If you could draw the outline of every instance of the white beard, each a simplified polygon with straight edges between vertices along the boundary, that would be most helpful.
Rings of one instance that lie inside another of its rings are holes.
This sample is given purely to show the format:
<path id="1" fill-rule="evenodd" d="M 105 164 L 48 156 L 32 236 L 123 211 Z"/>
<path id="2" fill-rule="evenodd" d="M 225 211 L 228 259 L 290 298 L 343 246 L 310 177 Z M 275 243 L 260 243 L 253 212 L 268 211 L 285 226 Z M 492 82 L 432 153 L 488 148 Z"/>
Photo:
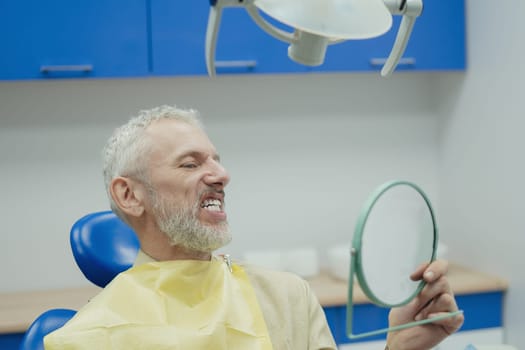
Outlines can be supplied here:
<path id="1" fill-rule="evenodd" d="M 227 221 L 222 222 L 214 226 L 203 225 L 198 219 L 197 214 L 201 206 L 197 203 L 191 207 L 182 208 L 162 197 L 157 194 L 153 193 L 153 211 L 160 229 L 163 232 L 169 237 L 172 245 L 178 245 L 194 251 L 210 253 L 228 244 L 232 240 Z"/>

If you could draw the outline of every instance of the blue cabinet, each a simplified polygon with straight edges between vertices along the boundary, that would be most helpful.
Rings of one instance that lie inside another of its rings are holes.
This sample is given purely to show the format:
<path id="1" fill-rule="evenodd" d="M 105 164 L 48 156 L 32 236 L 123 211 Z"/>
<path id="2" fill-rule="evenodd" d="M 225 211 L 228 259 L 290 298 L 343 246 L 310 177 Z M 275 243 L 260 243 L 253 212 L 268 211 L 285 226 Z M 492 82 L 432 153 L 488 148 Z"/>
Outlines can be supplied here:
<path id="1" fill-rule="evenodd" d="M 286 73 L 368 71 L 379 70 L 388 56 L 393 45 L 401 17 L 395 15 L 393 28 L 386 34 L 374 39 L 349 41 L 329 46 L 324 64 L 318 67 L 309 67 L 298 64 L 289 59 L 287 55 L 288 44 L 271 37 L 256 25 L 243 8 L 224 8 L 216 51 L 217 73 Z M 152 28 L 153 75 L 183 75 L 206 74 L 204 58 L 204 45 L 208 14 L 208 1 L 193 1 L 190 7 L 185 1 L 151 0 L 152 8 L 151 16 Z M 417 21 L 406 51 L 398 70 L 460 70 L 465 68 L 465 6 L 462 0 L 445 0 L 439 1 L 425 0 L 424 11 Z M 281 29 L 292 30 L 276 22 Z"/>
<path id="2" fill-rule="evenodd" d="M 206 74 L 206 69 L 204 53 L 204 44 L 207 22 L 207 11 L 210 2 L 202 0 L 192 1 L 170 0 L 151 0 L 150 4 L 151 32 L 151 74 L 160 76 L 179 75 L 195 75 Z"/>
<path id="3" fill-rule="evenodd" d="M 491 292 L 483 292 L 472 294 L 457 295 L 456 299 L 459 309 L 464 310 L 465 321 L 460 331 L 487 330 L 497 329 L 503 327 L 503 305 L 504 291 L 493 291 Z M 389 327 L 388 326 L 388 317 L 389 309 L 376 306 L 372 304 L 358 304 L 354 306 L 353 334 L 359 334 Z M 346 328 L 346 305 L 336 306 L 324 307 L 324 311 L 330 328 L 337 344 L 345 344 L 386 339 L 386 334 L 378 335 L 356 340 L 352 340 L 347 337 Z"/>
<path id="4" fill-rule="evenodd" d="M 424 11 L 417 19 L 405 53 L 396 70 L 414 70 L 418 71 L 449 70 L 464 70 L 466 65 L 465 52 L 466 48 L 465 37 L 465 5 L 463 0 L 444 0 L 438 1 L 424 0 Z M 357 71 L 380 70 L 389 54 L 394 42 L 401 20 L 401 16 L 394 16 L 394 23 L 390 31 L 380 37 L 359 41 L 347 41 L 343 43 L 328 46 L 324 65 L 313 68 L 309 71 Z"/>
<path id="5" fill-rule="evenodd" d="M 0 56 L 0 80 L 82 77 L 124 77 L 206 75 L 204 44 L 209 10 L 209 0 L 79 0 L 75 1 L 57 0 L 46 2 L 34 0 L 5 0 L 0 3 L 0 40 L 3 50 Z M 287 57 L 288 44 L 273 38 L 257 26 L 243 8 L 226 8 L 223 13 L 216 53 L 217 74 L 288 73 L 367 71 L 380 69 L 394 42 L 400 20 L 397 15 L 392 30 L 378 38 L 359 41 L 350 41 L 328 46 L 325 63 L 318 67 L 307 67 L 294 62 Z M 465 13 L 463 0 L 424 0 L 424 12 L 417 21 L 405 54 L 405 64 L 398 65 L 398 70 L 460 70 L 465 68 Z M 274 21 L 282 29 L 292 30 Z"/>
<path id="6" fill-rule="evenodd" d="M 205 62 L 205 40 L 209 10 L 209 1 L 202 0 L 184 1 L 160 0 L 151 0 L 151 9 L 152 75 L 184 75 L 207 74 Z M 226 8 L 223 13 L 218 39 L 216 56 L 217 68 L 217 73 L 263 73 L 286 72 L 305 72 L 307 68 L 288 59 L 287 54 L 287 44 L 275 39 L 267 34 L 255 24 L 244 8 Z"/>
<path id="7" fill-rule="evenodd" d="M 3 0 L 0 4 L 0 41 L 2 45 L 2 55 L 0 55 L 0 80 L 78 77 L 103 77 L 142 76 L 148 74 L 148 31 L 145 0 L 78 0 L 74 1 L 60 0 L 48 1 L 26 0 Z"/>

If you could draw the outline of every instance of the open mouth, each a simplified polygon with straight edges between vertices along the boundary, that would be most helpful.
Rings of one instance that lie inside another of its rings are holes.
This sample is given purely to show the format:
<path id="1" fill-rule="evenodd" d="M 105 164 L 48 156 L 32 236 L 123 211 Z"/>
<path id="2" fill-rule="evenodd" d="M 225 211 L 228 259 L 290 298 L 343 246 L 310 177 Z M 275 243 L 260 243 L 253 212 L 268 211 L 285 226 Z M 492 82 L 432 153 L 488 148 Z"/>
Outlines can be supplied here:
<path id="1" fill-rule="evenodd" d="M 222 204 L 221 200 L 217 199 L 205 199 L 201 204 L 201 208 L 202 208 L 209 211 L 219 212 L 222 211 Z"/>

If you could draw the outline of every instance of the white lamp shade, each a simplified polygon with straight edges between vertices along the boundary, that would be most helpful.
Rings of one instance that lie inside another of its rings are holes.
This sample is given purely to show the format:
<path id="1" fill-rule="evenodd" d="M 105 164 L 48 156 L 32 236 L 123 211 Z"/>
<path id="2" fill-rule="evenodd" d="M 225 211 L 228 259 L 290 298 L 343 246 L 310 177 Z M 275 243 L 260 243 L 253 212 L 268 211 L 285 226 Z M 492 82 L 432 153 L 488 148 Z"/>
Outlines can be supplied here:
<path id="1" fill-rule="evenodd" d="M 254 5 L 272 17 L 285 24 L 303 31 L 335 39 L 364 39 L 379 36 L 389 30 L 392 24 L 392 16 L 382 0 L 255 0 Z"/>

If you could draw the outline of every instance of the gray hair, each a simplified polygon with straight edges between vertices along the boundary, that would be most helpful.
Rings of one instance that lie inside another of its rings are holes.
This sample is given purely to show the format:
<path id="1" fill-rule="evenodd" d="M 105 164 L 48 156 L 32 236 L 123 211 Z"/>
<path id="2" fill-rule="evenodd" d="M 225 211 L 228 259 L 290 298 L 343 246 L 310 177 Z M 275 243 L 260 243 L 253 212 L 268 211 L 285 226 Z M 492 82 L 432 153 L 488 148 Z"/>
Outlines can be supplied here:
<path id="1" fill-rule="evenodd" d="M 105 187 L 109 198 L 111 209 L 122 219 L 127 222 L 128 220 L 116 204 L 111 195 L 110 190 L 111 181 L 116 177 L 121 176 L 132 176 L 149 184 L 149 178 L 146 165 L 147 158 L 149 154 L 150 146 L 145 140 L 143 136 L 144 132 L 151 123 L 163 119 L 170 119 L 185 122 L 198 128 L 203 129 L 203 125 L 199 119 L 199 115 L 197 111 L 192 109 L 180 109 L 175 106 L 170 106 L 165 105 L 151 109 L 140 111 L 138 115 L 132 118 L 125 124 L 115 129 L 112 135 L 108 140 L 103 150 L 103 172 Z"/>

